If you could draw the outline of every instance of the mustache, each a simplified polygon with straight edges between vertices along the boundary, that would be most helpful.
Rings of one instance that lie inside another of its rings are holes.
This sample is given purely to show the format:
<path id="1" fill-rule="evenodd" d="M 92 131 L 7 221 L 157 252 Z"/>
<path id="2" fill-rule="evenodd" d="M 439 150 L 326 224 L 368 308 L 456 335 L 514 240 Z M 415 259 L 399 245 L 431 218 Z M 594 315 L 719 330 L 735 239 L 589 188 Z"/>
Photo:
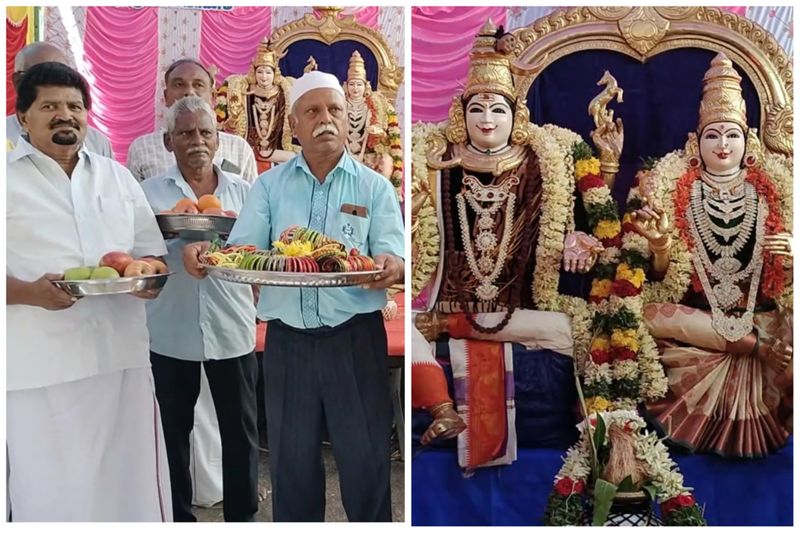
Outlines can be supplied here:
<path id="1" fill-rule="evenodd" d="M 51 121 L 49 127 L 52 129 L 56 129 L 65 126 L 71 127 L 75 129 L 80 129 L 80 126 L 78 122 L 74 120 L 66 120 L 56 119 L 58 120 Z"/>
<path id="2" fill-rule="evenodd" d="M 187 151 L 187 155 L 193 155 L 199 153 L 206 154 L 206 155 L 210 154 L 209 150 L 207 148 L 201 147 L 197 147 L 199 148 L 192 148 Z"/>
<path id="3" fill-rule="evenodd" d="M 334 124 L 324 124 L 319 126 L 312 132 L 312 136 L 315 138 L 325 133 L 330 133 L 336 135 L 340 134 L 338 130 Z"/>

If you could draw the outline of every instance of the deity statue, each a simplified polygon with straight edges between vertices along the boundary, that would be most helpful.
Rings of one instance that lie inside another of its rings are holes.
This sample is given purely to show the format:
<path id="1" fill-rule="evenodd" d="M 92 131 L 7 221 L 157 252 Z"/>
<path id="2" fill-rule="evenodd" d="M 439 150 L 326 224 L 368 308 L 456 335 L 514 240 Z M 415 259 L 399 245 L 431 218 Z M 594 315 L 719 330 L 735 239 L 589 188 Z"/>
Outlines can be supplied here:
<path id="1" fill-rule="evenodd" d="M 381 92 L 373 90 L 368 79 L 363 58 L 358 51 L 354 51 L 350 58 L 346 81 L 343 85 L 347 101 L 348 136 L 347 145 L 349 152 L 357 159 L 390 180 L 398 192 L 398 196 L 402 196 L 403 156 L 400 132 L 396 110 Z"/>
<path id="2" fill-rule="evenodd" d="M 259 45 L 247 75 L 233 75 L 227 78 L 218 91 L 216 108 L 219 126 L 225 131 L 244 137 L 253 149 L 259 173 L 269 169 L 273 165 L 287 161 L 295 155 L 292 145 L 292 136 L 288 121 L 289 113 L 287 104 L 292 81 L 281 74 L 278 62 L 281 57 L 265 38 Z"/>
<path id="3" fill-rule="evenodd" d="M 649 283 L 644 292 L 644 318 L 658 345 L 669 383 L 666 398 L 647 404 L 648 416 L 675 445 L 696 452 L 708 452 L 727 457 L 752 458 L 764 456 L 786 444 L 791 415 L 782 399 L 791 383 L 792 337 L 792 295 L 791 290 L 792 158 L 763 152 L 755 129 L 747 126 L 745 103 L 741 93 L 741 78 L 726 55 L 718 54 L 704 77 L 697 132 L 690 134 L 685 149 L 664 156 L 631 192 L 634 208 L 625 219 L 641 237 L 641 253 L 650 259 Z"/>
<path id="4" fill-rule="evenodd" d="M 468 78 L 463 92 L 453 99 L 446 126 L 418 125 L 414 131 L 412 197 L 412 293 L 416 313 L 412 333 L 412 405 L 427 410 L 433 418 L 420 443 L 458 436 L 459 462 L 464 468 L 507 463 L 516 458 L 513 393 L 505 384 L 513 370 L 512 343 L 531 351 L 546 349 L 557 353 L 546 357 L 567 358 L 573 356 L 573 313 L 584 300 L 559 294 L 559 281 L 564 277 L 587 273 L 603 253 L 602 239 L 577 230 L 585 221 L 576 220 L 576 147 L 586 147 L 579 135 L 562 128 L 531 124 L 525 100 L 517 97 L 505 34 L 489 20 L 477 35 L 470 57 Z M 455 384 L 455 406 L 436 356 L 444 345 L 449 351 Z M 591 194 L 612 200 L 596 165 L 596 188 L 578 195 L 585 205 Z M 574 386 L 569 362 L 566 387 Z"/>

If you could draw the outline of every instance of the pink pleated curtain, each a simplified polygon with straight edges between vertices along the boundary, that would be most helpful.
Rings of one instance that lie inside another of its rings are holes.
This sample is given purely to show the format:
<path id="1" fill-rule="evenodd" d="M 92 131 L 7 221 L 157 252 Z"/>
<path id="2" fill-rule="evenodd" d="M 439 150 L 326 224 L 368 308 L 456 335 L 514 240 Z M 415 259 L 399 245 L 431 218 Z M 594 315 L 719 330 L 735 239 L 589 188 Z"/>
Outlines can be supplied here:
<path id="1" fill-rule="evenodd" d="M 129 8 L 105 7 L 87 7 L 86 12 L 86 25 L 83 37 L 84 52 L 82 69 L 91 85 L 94 106 L 90 118 L 90 123 L 108 135 L 112 142 L 116 158 L 125 164 L 128 145 L 137 137 L 155 130 L 157 125 L 153 102 L 159 100 L 163 85 L 159 75 L 159 55 L 165 52 L 159 49 L 159 36 L 163 42 L 169 35 L 158 35 L 170 30 L 159 26 L 159 7 Z M 259 41 L 273 33 L 272 7 L 235 7 L 228 11 L 203 10 L 200 27 L 199 59 L 204 65 L 218 67 L 216 78 L 218 83 L 231 74 L 246 72 Z M 343 15 L 354 15 L 357 21 L 372 28 L 378 28 L 380 9 L 376 7 L 345 8 Z"/>

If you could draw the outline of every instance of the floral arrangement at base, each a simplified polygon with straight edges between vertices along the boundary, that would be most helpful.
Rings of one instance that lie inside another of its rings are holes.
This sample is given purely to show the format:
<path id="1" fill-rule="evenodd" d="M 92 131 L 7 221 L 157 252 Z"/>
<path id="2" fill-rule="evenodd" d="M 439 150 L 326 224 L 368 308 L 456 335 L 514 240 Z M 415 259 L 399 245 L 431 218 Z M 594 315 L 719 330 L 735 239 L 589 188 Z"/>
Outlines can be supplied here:
<path id="1" fill-rule="evenodd" d="M 564 464 L 556 477 L 546 510 L 545 525 L 584 525 L 587 505 L 593 509 L 592 525 L 604 525 L 616 492 L 647 491 L 652 500 L 662 503 L 662 517 L 667 525 L 706 525 L 702 514 L 664 444 L 646 426 L 635 410 L 641 402 L 657 400 L 666 394 L 668 382 L 658 358 L 657 347 L 642 317 L 642 294 L 649 265 L 649 248 L 647 240 L 635 232 L 628 213 L 620 223 L 615 203 L 601 191 L 608 190 L 599 174 L 599 166 L 587 145 L 576 145 L 574 152 L 576 179 L 583 196 L 590 225 L 605 247 L 598 260 L 589 298 L 589 311 L 591 318 L 590 343 L 586 360 L 576 366 L 579 376 L 579 392 L 586 420 L 580 424 L 581 434 L 579 442 L 568 451 Z M 638 209 L 642 202 L 635 194 L 628 201 L 628 211 Z"/>
<path id="2" fill-rule="evenodd" d="M 651 500 L 661 504 L 661 516 L 665 526 L 706 526 L 702 511 L 691 494 L 691 489 L 684 486 L 682 477 L 663 442 L 653 433 L 646 430 L 646 422 L 634 411 L 626 409 L 589 415 L 579 426 L 580 434 L 579 442 L 568 450 L 564 463 L 556 478 L 546 509 L 545 525 L 552 526 L 581 525 L 604 525 L 615 495 L 619 492 L 645 491 Z M 630 439 L 632 455 L 627 465 L 632 473 L 616 484 L 602 478 L 615 475 L 608 469 L 614 462 L 614 443 L 624 439 Z M 594 511 L 590 521 L 586 516 L 590 499 Z"/>

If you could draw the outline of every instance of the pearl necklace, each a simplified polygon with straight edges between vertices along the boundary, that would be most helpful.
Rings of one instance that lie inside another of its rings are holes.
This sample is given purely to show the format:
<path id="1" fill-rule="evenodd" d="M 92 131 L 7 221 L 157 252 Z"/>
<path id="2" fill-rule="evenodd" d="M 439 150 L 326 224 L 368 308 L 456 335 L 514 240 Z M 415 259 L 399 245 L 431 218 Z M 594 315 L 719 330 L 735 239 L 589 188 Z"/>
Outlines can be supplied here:
<path id="1" fill-rule="evenodd" d="M 516 195 L 510 190 L 520 183 L 517 176 L 511 176 L 498 185 L 482 185 L 476 177 L 465 174 L 462 182 L 470 190 L 464 189 L 456 195 L 460 227 L 468 265 L 472 274 L 480 282 L 475 295 L 484 302 L 491 302 L 497 298 L 499 290 L 495 283 L 501 272 L 507 258 L 513 223 Z M 498 246 L 493 215 L 501 208 L 505 203 L 505 217 L 502 237 Z M 467 219 L 466 206 L 467 201 L 477 216 L 476 224 L 479 230 L 473 249 L 472 232 Z M 476 260 L 475 247 L 480 251 L 481 257 Z M 490 203 L 488 207 L 481 206 L 479 202 Z"/>
<path id="2" fill-rule="evenodd" d="M 689 225 L 696 243 L 696 253 L 691 255 L 694 265 L 712 312 L 712 328 L 729 342 L 735 342 L 751 332 L 753 327 L 754 312 L 763 264 L 763 241 L 768 210 L 764 199 L 757 199 L 757 215 L 755 243 L 749 264 L 742 271 L 740 262 L 732 257 L 723 257 L 712 263 L 700 234 L 700 230 L 697 223 L 697 207 L 693 202 L 692 211 L 688 217 Z M 745 311 L 740 317 L 725 314 L 743 297 L 742 290 L 735 284 L 749 276 L 751 276 Z M 709 275 L 719 283 L 712 286 Z"/>

